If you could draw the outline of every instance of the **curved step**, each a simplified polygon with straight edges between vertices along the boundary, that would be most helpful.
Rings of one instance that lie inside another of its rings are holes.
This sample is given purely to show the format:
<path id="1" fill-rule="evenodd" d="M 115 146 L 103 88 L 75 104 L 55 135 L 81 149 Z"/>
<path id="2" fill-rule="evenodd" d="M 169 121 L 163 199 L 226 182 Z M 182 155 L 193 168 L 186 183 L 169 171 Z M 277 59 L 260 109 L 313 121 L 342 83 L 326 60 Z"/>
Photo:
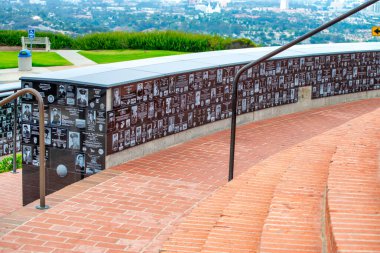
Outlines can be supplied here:
<path id="1" fill-rule="evenodd" d="M 370 253 L 380 252 L 380 176 L 379 159 L 380 137 L 380 114 L 378 110 L 373 113 L 367 114 L 367 118 L 361 122 L 361 128 L 357 128 L 357 131 L 351 132 L 349 138 L 344 139 L 342 143 L 338 148 L 330 168 L 330 173 L 328 181 L 328 197 L 332 227 L 337 246 L 337 252 L 346 252 L 355 253 L 372 252 Z"/>
<path id="2" fill-rule="evenodd" d="M 167 241 L 166 240 L 160 252 L 255 252 L 259 242 L 263 223 L 266 217 L 271 200 L 273 196 L 273 192 L 288 164 L 297 154 L 296 149 L 291 149 L 279 153 L 253 167 L 228 184 L 224 186 L 204 201 L 189 214 Z"/>
<path id="3" fill-rule="evenodd" d="M 301 151 L 301 155 L 294 160 L 292 165 L 288 168 L 281 181 L 276 188 L 268 216 L 265 221 L 259 251 L 263 253 L 276 252 L 287 252 L 291 253 L 304 252 L 321 252 L 322 248 L 321 231 L 321 218 L 322 214 L 321 209 L 323 197 L 323 193 L 325 188 L 330 160 L 335 150 L 335 142 L 339 140 L 339 136 L 326 143 L 326 139 L 334 136 L 329 134 L 314 139 L 304 145 Z"/>
<path id="4" fill-rule="evenodd" d="M 380 116 L 380 109 L 357 118 L 288 149 L 274 155 L 254 166 L 233 181 L 222 188 L 205 200 L 188 215 L 162 247 L 161 252 L 272 252 L 322 252 L 323 245 L 331 248 L 326 252 L 333 252 L 334 248 L 332 235 L 329 229 L 329 212 L 323 217 L 324 208 L 329 209 L 323 206 L 324 196 L 332 157 L 336 156 L 337 146 L 344 144 L 346 134 L 354 133 L 361 129 L 362 124 L 372 124 L 374 117 Z M 322 238 L 322 229 L 326 229 L 326 238 Z"/>

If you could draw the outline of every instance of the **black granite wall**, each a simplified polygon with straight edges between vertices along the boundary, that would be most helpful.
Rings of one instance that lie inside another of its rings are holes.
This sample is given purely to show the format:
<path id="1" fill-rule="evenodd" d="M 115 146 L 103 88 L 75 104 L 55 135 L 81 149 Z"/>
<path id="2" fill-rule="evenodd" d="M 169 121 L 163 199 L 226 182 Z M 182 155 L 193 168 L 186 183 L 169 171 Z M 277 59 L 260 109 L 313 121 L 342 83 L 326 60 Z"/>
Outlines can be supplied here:
<path id="1" fill-rule="evenodd" d="M 46 182 L 47 194 L 54 192 L 85 177 L 93 174 L 105 168 L 106 98 L 106 90 L 100 88 L 63 83 L 47 82 L 24 82 L 22 84 L 38 90 L 44 99 L 45 109 L 45 134 L 46 156 Z M 27 204 L 39 198 L 39 121 L 38 104 L 32 95 L 27 94 L 21 99 L 22 115 L 28 108 L 32 109 L 30 115 L 21 118 L 21 125 L 23 168 L 23 205 Z"/>

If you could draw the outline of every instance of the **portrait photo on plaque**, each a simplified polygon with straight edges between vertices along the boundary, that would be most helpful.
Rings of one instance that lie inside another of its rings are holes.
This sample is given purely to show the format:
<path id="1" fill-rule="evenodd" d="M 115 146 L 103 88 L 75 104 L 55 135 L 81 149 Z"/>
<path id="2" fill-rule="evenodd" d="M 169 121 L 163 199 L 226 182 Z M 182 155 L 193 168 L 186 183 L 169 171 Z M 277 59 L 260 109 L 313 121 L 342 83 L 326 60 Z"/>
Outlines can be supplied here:
<path id="1" fill-rule="evenodd" d="M 156 97 L 160 95 L 160 93 L 159 80 L 154 80 L 153 83 L 153 96 Z"/>
<path id="2" fill-rule="evenodd" d="M 31 128 L 31 134 L 32 144 L 37 145 L 39 145 L 39 126 L 32 125 Z"/>
<path id="3" fill-rule="evenodd" d="M 30 146 L 24 145 L 23 148 L 22 156 L 22 160 L 24 164 L 31 164 L 32 162 L 32 147 Z"/>
<path id="4" fill-rule="evenodd" d="M 108 132 L 110 132 L 114 130 L 115 128 L 115 113 L 114 111 L 110 111 L 109 113 L 108 111 L 108 115 L 107 128 Z"/>
<path id="5" fill-rule="evenodd" d="M 31 126 L 28 124 L 22 124 L 22 134 L 23 138 L 30 138 L 31 136 Z M 25 143 L 25 140 L 24 141 Z"/>
<path id="6" fill-rule="evenodd" d="M 8 131 L 6 134 L 6 137 L 8 141 L 10 141 L 14 138 L 12 138 L 13 136 L 13 132 L 12 131 Z"/>
<path id="7" fill-rule="evenodd" d="M 124 132 L 124 145 L 125 147 L 129 147 L 130 145 L 130 129 L 126 129 Z"/>
<path id="8" fill-rule="evenodd" d="M 49 128 L 45 127 L 45 131 L 44 135 L 45 145 L 51 145 L 52 140 L 51 135 L 51 128 Z"/>
<path id="9" fill-rule="evenodd" d="M 136 90 L 137 94 L 137 100 L 141 100 L 143 99 L 144 89 L 143 87 L 143 83 L 138 83 L 137 86 L 137 92 Z"/>
<path id="10" fill-rule="evenodd" d="M 52 107 L 51 106 L 50 119 L 50 124 L 53 126 L 60 126 L 61 124 L 61 119 L 62 115 L 61 114 L 61 110 L 60 108 Z"/>
<path id="11" fill-rule="evenodd" d="M 120 106 L 121 104 L 121 99 L 120 88 L 113 88 L 113 107 L 115 108 Z"/>
<path id="12" fill-rule="evenodd" d="M 33 100 L 33 95 L 29 93 L 27 93 L 23 95 L 23 99 L 28 100 Z M 26 82 L 23 84 L 23 88 L 33 88 L 33 84 L 30 82 Z"/>
<path id="13" fill-rule="evenodd" d="M 85 154 L 83 153 L 76 153 L 75 156 L 75 171 L 82 174 L 85 174 Z"/>
<path id="14" fill-rule="evenodd" d="M 139 127 L 136 127 L 136 142 L 139 143 L 141 142 L 142 133 L 142 129 L 141 126 L 137 126 Z"/>
<path id="15" fill-rule="evenodd" d="M 62 149 L 67 148 L 67 129 L 59 128 L 52 128 L 51 133 L 52 142 L 52 146 L 58 148 Z"/>
<path id="16" fill-rule="evenodd" d="M 131 124 L 133 125 L 137 123 L 138 115 L 138 106 L 136 105 L 134 106 L 132 106 L 131 109 Z"/>
<path id="17" fill-rule="evenodd" d="M 88 110 L 87 115 L 87 123 L 90 125 L 95 125 L 96 123 L 97 114 L 95 110 Z"/>
<path id="18" fill-rule="evenodd" d="M 77 88 L 77 105 L 81 107 L 87 107 L 88 105 L 88 89 L 82 88 Z"/>
<path id="19" fill-rule="evenodd" d="M 119 137 L 118 133 L 114 133 L 113 135 L 112 133 L 112 150 L 114 151 L 118 151 L 118 135 Z"/>
<path id="20" fill-rule="evenodd" d="M 58 86 L 58 92 L 57 94 L 58 98 L 66 98 L 66 89 L 65 85 L 61 84 Z"/>
<path id="21" fill-rule="evenodd" d="M 80 148 L 80 133 L 78 132 L 69 131 L 68 134 L 69 137 L 68 146 L 70 149 L 79 150 Z"/>
<path id="22" fill-rule="evenodd" d="M 3 154 L 6 155 L 10 153 L 9 144 L 8 143 L 4 143 L 3 146 Z"/>
<path id="23" fill-rule="evenodd" d="M 216 79 L 217 83 L 222 83 L 223 79 L 223 69 L 217 69 L 217 78 Z"/>
<path id="24" fill-rule="evenodd" d="M 21 113 L 21 120 L 24 122 L 31 122 L 32 118 L 32 104 L 22 104 Z"/>

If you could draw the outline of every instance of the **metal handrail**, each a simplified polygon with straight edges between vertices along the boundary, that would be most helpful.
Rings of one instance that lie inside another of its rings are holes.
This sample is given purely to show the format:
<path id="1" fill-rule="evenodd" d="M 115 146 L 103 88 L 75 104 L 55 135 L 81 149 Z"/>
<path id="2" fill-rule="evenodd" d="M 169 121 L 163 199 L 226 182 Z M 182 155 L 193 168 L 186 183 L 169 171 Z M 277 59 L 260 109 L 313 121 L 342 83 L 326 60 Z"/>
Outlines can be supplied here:
<path id="1" fill-rule="evenodd" d="M 38 102 L 39 118 L 39 138 L 40 148 L 39 159 L 40 173 L 39 177 L 40 193 L 40 205 L 36 206 L 36 208 L 41 210 L 50 208 L 45 203 L 46 187 L 46 183 L 45 176 L 46 178 L 45 165 L 45 141 L 44 134 L 45 130 L 44 121 L 44 107 L 43 98 L 37 90 L 30 88 L 25 88 L 18 91 L 6 98 L 0 101 L 0 107 L 28 93 L 34 95 Z"/>
<path id="2" fill-rule="evenodd" d="M 258 59 L 247 64 L 240 69 L 237 73 L 234 78 L 233 84 L 232 103 L 231 131 L 230 147 L 229 170 L 228 181 L 232 181 L 234 174 L 234 160 L 235 150 L 236 128 L 237 106 L 237 92 L 238 82 L 241 76 L 246 70 L 263 62 L 276 55 L 314 35 L 319 32 L 324 30 L 342 20 L 377 2 L 380 0 L 370 0 L 349 11 L 334 19 L 309 32 L 304 35 L 273 51 L 265 55 Z"/>

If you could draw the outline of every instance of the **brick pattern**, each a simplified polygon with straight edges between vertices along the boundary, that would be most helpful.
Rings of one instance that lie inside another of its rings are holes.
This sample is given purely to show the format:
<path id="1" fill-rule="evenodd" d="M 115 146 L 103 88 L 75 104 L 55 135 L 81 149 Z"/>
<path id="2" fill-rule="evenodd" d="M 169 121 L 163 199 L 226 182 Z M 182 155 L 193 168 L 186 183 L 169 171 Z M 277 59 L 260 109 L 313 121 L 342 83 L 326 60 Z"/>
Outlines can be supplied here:
<path id="1" fill-rule="evenodd" d="M 277 186 L 268 216 L 266 219 L 260 245 L 259 252 L 321 252 L 321 231 L 322 227 L 321 220 L 321 207 L 331 162 L 336 155 L 337 150 L 348 144 L 352 150 L 355 150 L 351 143 L 351 138 L 347 138 L 347 135 L 351 136 L 351 132 L 357 134 L 360 128 L 360 138 L 370 137 L 368 131 L 363 130 L 363 125 L 375 128 L 379 125 L 379 121 L 375 120 L 380 116 L 380 110 L 376 110 L 348 122 L 296 146 L 300 155 L 293 159 L 291 166 L 289 166 L 281 181 Z M 327 230 L 327 245 L 333 253 L 335 245 L 333 234 Z M 327 229 L 331 229 L 328 221 L 327 223 Z M 326 218 L 329 220 L 330 211 Z"/>
<path id="2" fill-rule="evenodd" d="M 22 173 L 19 169 L 16 174 L 10 172 L 2 173 L 0 175 L 0 190 L 2 195 L 1 200 L 2 202 L 0 206 L 0 217 L 1 217 L 21 207 L 22 205 Z"/>
<path id="3" fill-rule="evenodd" d="M 220 189 L 213 195 L 198 206 L 179 226 L 162 248 L 161 252 L 254 252 L 258 245 L 264 220 L 273 196 L 274 191 L 282 176 L 286 169 L 285 163 L 294 159 L 297 154 L 293 151 L 278 153 L 269 159 L 261 162 L 241 175 L 236 179 Z"/>
<path id="4" fill-rule="evenodd" d="M 371 124 L 363 120 L 358 126 L 355 131 L 351 131 L 343 140 L 332 159 L 328 184 L 329 191 L 328 195 L 331 219 L 333 231 L 336 240 L 337 252 L 347 252 L 351 253 L 360 252 L 380 252 L 380 177 L 379 162 L 380 134 L 379 130 L 380 120 L 379 113 L 377 117 L 373 117 Z"/>
<path id="5" fill-rule="evenodd" d="M 229 184 L 219 190 L 212 196 L 204 201 L 188 215 L 163 246 L 162 252 L 293 252 L 322 252 L 322 216 L 323 208 L 322 203 L 327 181 L 330 162 L 341 142 L 344 142 L 346 135 L 359 129 L 362 124 L 373 126 L 380 126 L 373 120 L 380 116 L 380 110 L 376 110 L 320 135 L 281 152 L 256 165 Z M 327 233 L 327 239 L 330 250 L 334 250 L 332 233 Z M 361 135 L 367 135 L 364 130 Z"/>
<path id="6" fill-rule="evenodd" d="M 19 189 L 20 193 L 18 195 L 14 195 L 14 198 L 9 202 L 14 204 L 13 208 L 10 213 L 0 217 L 0 236 L 6 234 L 12 230 L 23 224 L 27 221 L 41 214 L 41 212 L 34 208 L 39 203 L 37 201 L 27 206 L 20 208 L 21 204 L 21 178 L 22 176 L 20 172 L 19 180 L 11 187 Z M 47 196 L 47 203 L 52 206 L 55 206 L 69 198 L 86 190 L 100 183 L 105 181 L 114 176 L 120 174 L 120 172 L 105 171 L 105 172 L 100 174 L 95 177 L 91 177 L 85 180 L 81 181 L 54 194 Z M 6 188 L 4 187 L 3 191 L 8 191 L 12 188 Z M 6 185 L 7 182 L 2 182 L 0 186 Z M 0 180 L 6 178 L 1 176 L 4 174 L 0 174 Z"/>
<path id="7" fill-rule="evenodd" d="M 278 152 L 342 124 L 351 119 L 378 108 L 378 99 L 367 100 L 333 106 L 327 108 L 319 109 L 277 117 L 273 119 L 256 122 L 238 127 L 236 140 L 235 165 L 235 176 L 245 171 L 258 162 L 265 159 Z M 230 135 L 230 131 L 222 131 L 215 134 L 193 140 L 115 167 L 113 169 L 127 172 L 173 179 L 177 179 L 194 182 L 199 182 L 221 186 L 227 182 Z"/>
<path id="8" fill-rule="evenodd" d="M 54 208 L 43 212 L 33 210 L 35 202 L 2 218 L 14 217 L 17 227 L 7 231 L 0 239 L 0 250 L 7 251 L 28 252 L 33 251 L 44 252 L 157 252 L 173 231 L 196 206 L 222 186 L 226 184 L 228 168 L 229 131 L 223 131 L 212 135 L 190 141 L 107 170 L 61 190 L 48 196 L 47 203 Z M 280 166 L 279 160 L 289 160 L 282 151 L 340 125 L 351 119 L 379 108 L 379 99 L 373 99 L 284 116 L 239 127 L 237 135 L 236 166 L 236 175 L 241 174 L 250 184 L 245 185 L 236 183 L 228 184 L 236 187 L 236 191 L 224 193 L 220 207 L 227 215 L 223 217 L 210 216 L 210 221 L 205 220 L 206 225 L 217 224 L 217 228 L 210 233 L 210 240 L 206 241 L 205 248 L 215 252 L 215 246 L 224 227 L 231 227 L 231 241 L 235 240 L 232 229 L 242 230 L 252 239 L 266 216 L 274 192 L 289 168 Z M 258 240 L 247 241 L 241 246 L 241 251 L 247 250 L 254 244 L 258 244 Z M 249 210 L 254 206 L 260 207 L 254 213 L 250 212 L 237 213 L 242 202 L 245 210 Z M 256 197 L 250 193 L 255 189 L 262 189 Z M 273 155 L 277 158 L 276 162 L 264 160 Z M 254 171 L 246 170 L 254 165 L 258 168 Z M 258 222 L 259 226 L 246 226 Z M 295 148 L 292 156 L 298 156 Z M 265 186 L 259 182 L 266 182 Z M 232 218 L 239 217 L 239 221 Z"/>
<path id="9" fill-rule="evenodd" d="M 285 161 L 282 166 L 286 167 L 286 171 L 276 188 L 265 223 L 260 244 L 259 251 L 264 253 L 275 252 L 321 252 L 321 233 L 322 197 L 326 182 L 330 160 L 335 150 L 337 141 L 342 137 L 337 135 L 335 130 L 334 134 L 326 133 L 296 146 L 293 151 L 298 155 L 292 160 Z"/>

